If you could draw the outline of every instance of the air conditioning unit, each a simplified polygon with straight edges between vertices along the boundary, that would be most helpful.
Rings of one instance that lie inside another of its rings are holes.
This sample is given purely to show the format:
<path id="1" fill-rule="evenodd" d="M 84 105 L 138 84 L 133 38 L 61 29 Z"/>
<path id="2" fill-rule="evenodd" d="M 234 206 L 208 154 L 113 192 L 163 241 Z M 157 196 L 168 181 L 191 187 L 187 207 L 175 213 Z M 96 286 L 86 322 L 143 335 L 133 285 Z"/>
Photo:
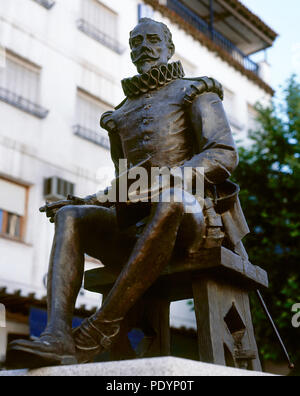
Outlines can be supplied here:
<path id="1" fill-rule="evenodd" d="M 69 194 L 73 195 L 74 193 L 74 189 L 75 185 L 72 183 L 62 179 L 58 177 L 52 177 L 44 180 L 44 198 L 48 201 L 54 201 L 66 199 L 66 198 Z"/>

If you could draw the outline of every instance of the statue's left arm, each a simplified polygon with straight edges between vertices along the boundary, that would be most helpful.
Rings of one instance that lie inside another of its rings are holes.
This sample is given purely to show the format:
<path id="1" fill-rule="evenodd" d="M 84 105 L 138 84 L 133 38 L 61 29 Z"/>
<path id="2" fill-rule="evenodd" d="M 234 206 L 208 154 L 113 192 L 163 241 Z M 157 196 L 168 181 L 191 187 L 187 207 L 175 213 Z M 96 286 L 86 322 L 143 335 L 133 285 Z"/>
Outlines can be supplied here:
<path id="1" fill-rule="evenodd" d="M 192 99 L 189 104 L 188 110 L 192 129 L 193 137 L 196 147 L 194 156 L 184 164 L 184 166 L 197 167 L 204 167 L 205 186 L 215 186 L 216 200 L 218 211 L 221 215 L 227 237 L 237 253 L 239 248 L 239 254 L 246 256 L 240 240 L 249 233 L 249 229 L 241 208 L 238 196 L 239 188 L 237 185 L 228 180 L 238 164 L 238 153 L 232 135 L 231 129 L 225 113 L 221 99 L 222 94 L 210 91 L 190 96 L 188 100 Z"/>
<path id="2" fill-rule="evenodd" d="M 232 135 L 231 129 L 229 123 L 225 114 L 222 102 L 218 94 L 214 92 L 206 92 L 196 97 L 190 105 L 188 109 L 190 121 L 192 126 L 193 140 L 196 144 L 195 155 L 183 165 L 193 167 L 204 167 L 205 179 L 206 183 L 214 185 L 222 183 L 229 178 L 238 164 L 238 153 Z"/>

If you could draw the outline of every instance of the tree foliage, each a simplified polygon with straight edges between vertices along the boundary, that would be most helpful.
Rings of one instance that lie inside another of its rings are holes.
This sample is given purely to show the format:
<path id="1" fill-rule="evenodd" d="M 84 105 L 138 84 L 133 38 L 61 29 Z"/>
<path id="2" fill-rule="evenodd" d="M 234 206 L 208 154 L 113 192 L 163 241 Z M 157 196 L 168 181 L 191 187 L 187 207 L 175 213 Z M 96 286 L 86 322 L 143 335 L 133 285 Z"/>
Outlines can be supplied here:
<path id="1" fill-rule="evenodd" d="M 292 357 L 298 364 L 298 371 L 300 364 L 300 328 L 294 328 L 291 322 L 293 314 L 291 310 L 293 305 L 300 302 L 300 85 L 297 81 L 295 76 L 292 76 L 283 90 L 283 98 L 278 102 L 273 101 L 268 107 L 257 105 L 257 127 L 248 133 L 254 143 L 249 147 L 240 149 L 240 164 L 235 173 L 235 180 L 241 187 L 240 198 L 251 232 L 245 239 L 245 245 L 251 262 L 267 270 L 270 282 L 270 289 L 264 293 L 267 304 Z M 252 309 L 256 334 L 259 346 L 263 359 L 278 361 L 282 360 L 283 355 L 268 323 L 257 302 L 253 299 Z"/>

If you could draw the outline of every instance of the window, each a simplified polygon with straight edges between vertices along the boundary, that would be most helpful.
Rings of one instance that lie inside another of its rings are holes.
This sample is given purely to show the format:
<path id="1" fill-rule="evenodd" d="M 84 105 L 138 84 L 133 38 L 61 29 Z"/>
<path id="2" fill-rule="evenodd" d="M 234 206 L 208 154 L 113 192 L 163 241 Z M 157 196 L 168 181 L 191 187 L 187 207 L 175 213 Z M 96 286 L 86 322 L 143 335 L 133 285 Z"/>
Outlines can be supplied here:
<path id="1" fill-rule="evenodd" d="M 225 112 L 230 116 L 234 116 L 235 112 L 235 94 L 230 90 L 224 87 L 224 101 L 223 101 Z"/>
<path id="2" fill-rule="evenodd" d="M 112 109 L 100 100 L 85 92 L 81 90 L 78 90 L 77 101 L 76 119 L 77 119 L 76 125 L 74 127 L 74 131 L 75 135 L 90 141 L 103 147 L 109 149 L 110 145 L 108 136 L 106 131 L 100 128 L 99 123 L 100 118 L 103 113 Z"/>
<path id="3" fill-rule="evenodd" d="M 97 0 L 82 0 L 82 18 L 78 22 L 78 28 L 85 33 L 97 41 L 101 43 L 111 49 L 120 54 L 124 52 L 124 50 L 120 45 L 118 41 L 118 15 L 110 9 L 102 4 Z"/>
<path id="4" fill-rule="evenodd" d="M 254 107 L 248 104 L 248 130 L 254 131 L 258 129 L 259 124 L 257 120 L 257 116 L 258 116 L 257 112 Z"/>
<path id="5" fill-rule="evenodd" d="M 236 107 L 236 97 L 234 93 L 232 91 L 225 87 L 223 87 L 224 91 L 224 102 L 223 100 L 224 109 L 228 119 L 233 132 L 238 133 L 244 129 L 244 125 L 241 122 L 237 116 Z"/>
<path id="6" fill-rule="evenodd" d="M 185 58 L 176 53 L 175 53 L 172 59 L 172 62 L 180 61 L 183 67 L 185 74 L 186 77 L 195 77 L 196 75 L 196 67 L 190 62 Z"/>
<path id="7" fill-rule="evenodd" d="M 8 236 L 14 239 L 22 239 L 23 237 L 24 223 L 26 206 L 26 202 L 27 188 L 6 180 L 0 178 L 0 235 Z"/>
<path id="8" fill-rule="evenodd" d="M 40 68 L 8 52 L 6 52 L 6 63 L 5 67 L 0 69 L 0 100 L 1 100 L 18 108 L 40 118 L 46 118 L 48 111 L 39 106 Z"/>
<path id="9" fill-rule="evenodd" d="M 21 225 L 22 217 L 18 215 L 4 211 L 0 209 L 0 219 L 1 217 L 0 233 L 3 234 L 7 235 L 13 238 L 21 238 Z"/>

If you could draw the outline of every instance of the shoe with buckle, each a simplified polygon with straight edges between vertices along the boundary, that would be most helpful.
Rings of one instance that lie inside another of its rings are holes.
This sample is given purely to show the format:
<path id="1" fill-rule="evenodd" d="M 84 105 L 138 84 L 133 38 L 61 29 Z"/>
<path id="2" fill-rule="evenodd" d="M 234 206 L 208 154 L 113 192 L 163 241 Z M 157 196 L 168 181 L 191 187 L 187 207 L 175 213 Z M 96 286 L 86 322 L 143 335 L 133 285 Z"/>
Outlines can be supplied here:
<path id="1" fill-rule="evenodd" d="M 106 350 L 110 348 L 113 343 L 118 337 L 120 329 L 120 323 L 123 319 L 112 320 L 114 321 L 102 320 L 103 321 L 96 320 L 92 317 L 84 320 L 80 326 L 73 330 L 73 335 L 76 351 L 76 356 L 78 363 L 86 363 L 94 361 L 95 357 L 99 355 Z"/>

